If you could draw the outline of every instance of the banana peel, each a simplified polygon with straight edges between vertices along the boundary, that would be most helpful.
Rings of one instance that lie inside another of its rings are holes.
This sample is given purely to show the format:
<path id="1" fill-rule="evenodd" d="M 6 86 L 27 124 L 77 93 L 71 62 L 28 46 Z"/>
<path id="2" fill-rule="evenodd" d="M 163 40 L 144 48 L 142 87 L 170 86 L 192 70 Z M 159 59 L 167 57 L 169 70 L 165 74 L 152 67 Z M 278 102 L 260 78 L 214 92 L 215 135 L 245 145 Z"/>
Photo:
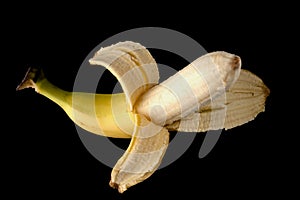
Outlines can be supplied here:
<path id="1" fill-rule="evenodd" d="M 169 140 L 169 130 L 176 130 L 186 132 L 202 132 L 210 130 L 234 128 L 254 119 L 260 112 L 264 111 L 266 99 L 270 92 L 261 79 L 249 71 L 241 70 L 241 60 L 238 56 L 222 51 L 212 52 L 200 57 L 164 82 L 159 83 L 159 74 L 156 62 L 147 49 L 139 43 L 125 41 L 100 49 L 89 61 L 92 65 L 105 67 L 117 78 L 121 85 L 124 93 L 114 94 L 96 94 L 64 91 L 55 86 L 47 80 L 41 69 L 30 68 L 17 89 L 34 88 L 36 92 L 41 94 L 58 104 L 77 125 L 91 132 L 102 136 L 120 138 L 132 138 L 129 146 L 124 154 L 117 162 L 112 171 L 109 185 L 122 193 L 132 186 L 150 177 L 160 165 L 167 148 Z"/>

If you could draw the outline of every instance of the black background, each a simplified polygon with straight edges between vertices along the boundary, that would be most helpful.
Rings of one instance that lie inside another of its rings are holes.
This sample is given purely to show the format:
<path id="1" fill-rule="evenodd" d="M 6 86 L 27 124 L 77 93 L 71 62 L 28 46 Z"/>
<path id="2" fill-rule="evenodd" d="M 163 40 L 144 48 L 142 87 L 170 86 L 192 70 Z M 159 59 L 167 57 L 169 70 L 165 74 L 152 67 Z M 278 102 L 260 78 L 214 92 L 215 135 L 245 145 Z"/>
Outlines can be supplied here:
<path id="1" fill-rule="evenodd" d="M 13 187 L 24 197 L 89 197 L 89 199 L 136 199 L 144 195 L 155 198 L 162 196 L 181 195 L 200 198 L 207 196 L 212 198 L 220 194 L 223 198 L 266 197 L 281 194 L 283 181 L 287 175 L 277 168 L 285 159 L 280 153 L 280 141 L 283 136 L 276 134 L 276 90 L 274 78 L 277 63 L 276 58 L 278 46 L 282 41 L 277 38 L 275 43 L 273 35 L 283 23 L 273 15 L 264 13 L 267 8 L 257 7 L 251 12 L 245 12 L 246 5 L 238 9 L 233 8 L 229 10 L 221 7 L 217 12 L 209 6 L 193 12 L 168 14 L 163 12 L 123 12 L 129 17 L 110 18 L 116 11 L 110 7 L 95 8 L 87 12 L 93 5 L 76 9 L 61 6 L 49 7 L 45 5 L 38 9 L 26 9 L 14 24 L 13 47 L 17 50 L 15 87 L 20 82 L 29 66 L 38 66 L 43 68 L 48 80 L 65 90 L 72 90 L 74 80 L 78 69 L 89 52 L 103 40 L 117 33 L 133 28 L 150 26 L 170 28 L 182 32 L 199 42 L 208 52 L 222 50 L 239 55 L 242 59 L 242 68 L 247 69 L 259 76 L 271 90 L 271 94 L 267 99 L 265 112 L 259 114 L 256 119 L 242 126 L 223 132 L 214 149 L 202 160 L 197 156 L 205 134 L 200 132 L 187 152 L 179 159 L 171 165 L 154 173 L 150 178 L 131 188 L 122 195 L 108 185 L 111 169 L 98 161 L 86 150 L 79 138 L 73 123 L 59 106 L 31 90 L 24 90 L 16 93 L 15 117 L 18 122 L 15 132 L 17 150 L 12 157 L 17 169 L 12 173 Z M 173 66 L 180 69 L 188 63 L 174 55 L 153 50 L 152 52 L 157 62 Z M 112 86 L 116 80 L 108 75 Z M 207 14 L 200 12 L 209 9 L 213 10 Z M 111 88 L 99 88 L 102 92 Z M 102 14 L 100 10 L 110 10 Z M 133 20 L 138 15 L 139 20 Z"/>

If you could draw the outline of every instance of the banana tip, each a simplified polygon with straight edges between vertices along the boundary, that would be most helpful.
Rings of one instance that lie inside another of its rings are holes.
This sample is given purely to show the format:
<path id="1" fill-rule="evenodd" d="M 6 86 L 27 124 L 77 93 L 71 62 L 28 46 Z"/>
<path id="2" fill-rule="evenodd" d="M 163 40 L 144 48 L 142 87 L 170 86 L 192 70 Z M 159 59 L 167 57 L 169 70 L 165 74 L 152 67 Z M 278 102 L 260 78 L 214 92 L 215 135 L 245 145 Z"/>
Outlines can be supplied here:
<path id="1" fill-rule="evenodd" d="M 270 89 L 266 86 L 263 88 L 265 96 L 268 97 L 270 94 Z"/>
<path id="2" fill-rule="evenodd" d="M 123 186 L 112 181 L 109 182 L 110 187 L 111 187 L 118 190 L 119 193 L 122 193 L 128 189 L 125 187 L 121 187 Z"/>

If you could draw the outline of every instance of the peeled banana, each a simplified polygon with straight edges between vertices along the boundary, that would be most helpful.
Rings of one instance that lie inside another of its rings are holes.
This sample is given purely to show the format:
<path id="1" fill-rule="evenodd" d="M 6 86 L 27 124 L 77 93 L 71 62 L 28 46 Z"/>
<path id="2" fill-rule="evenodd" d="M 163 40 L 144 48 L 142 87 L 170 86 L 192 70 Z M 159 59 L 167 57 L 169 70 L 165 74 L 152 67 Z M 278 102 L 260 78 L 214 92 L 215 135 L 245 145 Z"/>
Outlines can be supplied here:
<path id="1" fill-rule="evenodd" d="M 200 57 L 170 78 L 159 84 L 159 74 L 156 62 L 147 49 L 139 43 L 125 41 L 108 47 L 102 48 L 89 60 L 90 64 L 107 68 L 120 82 L 124 93 L 114 94 L 98 94 L 63 91 L 52 84 L 45 78 L 42 69 L 30 68 L 22 82 L 16 89 L 20 90 L 29 87 L 34 88 L 36 92 L 41 94 L 58 104 L 77 125 L 93 133 L 108 137 L 123 138 L 131 138 L 130 145 L 124 154 L 118 161 L 112 171 L 111 176 L 110 186 L 122 193 L 132 186 L 148 178 L 159 167 L 167 148 L 169 140 L 169 134 L 168 130 L 191 131 L 203 132 L 209 130 L 233 128 L 254 119 L 258 113 L 263 112 L 266 99 L 269 94 L 269 90 L 260 79 L 249 71 L 241 70 L 241 60 L 238 56 L 225 52 L 212 52 Z"/>

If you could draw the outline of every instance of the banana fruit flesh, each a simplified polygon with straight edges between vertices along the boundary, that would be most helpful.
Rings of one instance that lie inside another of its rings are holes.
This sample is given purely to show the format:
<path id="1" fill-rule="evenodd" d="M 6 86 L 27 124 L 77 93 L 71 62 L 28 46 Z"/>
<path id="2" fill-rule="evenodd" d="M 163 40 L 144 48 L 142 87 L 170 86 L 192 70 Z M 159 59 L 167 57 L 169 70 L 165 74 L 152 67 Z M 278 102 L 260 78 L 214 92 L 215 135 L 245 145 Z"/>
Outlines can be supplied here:
<path id="1" fill-rule="evenodd" d="M 152 122 L 161 125 L 171 124 L 175 121 L 180 119 L 197 110 L 204 104 L 210 100 L 215 98 L 219 95 L 224 94 L 226 88 L 229 88 L 236 80 L 240 74 L 241 61 L 239 57 L 225 52 L 213 52 L 198 58 L 189 65 L 165 81 L 151 89 L 140 98 L 136 105 L 136 109 L 137 113 L 142 114 L 150 118 Z"/>
<path id="2" fill-rule="evenodd" d="M 266 99 L 269 94 L 269 90 L 257 76 L 245 70 L 241 70 L 241 60 L 238 56 L 225 52 L 213 52 L 200 57 L 170 78 L 159 84 L 159 74 L 156 62 L 147 49 L 139 43 L 125 41 L 100 49 L 90 60 L 91 64 L 107 68 L 119 81 L 124 92 L 119 94 L 98 94 L 71 92 L 63 91 L 52 84 L 46 79 L 41 70 L 30 69 L 22 82 L 16 90 L 32 87 L 39 93 L 47 97 L 64 109 L 69 117 L 82 128 L 96 134 L 108 137 L 125 138 L 131 138 L 130 144 L 123 156 L 119 159 L 112 171 L 109 185 L 122 193 L 132 186 L 146 179 L 153 174 L 160 164 L 166 151 L 169 140 L 169 130 L 176 130 L 188 132 L 201 132 L 209 130 L 233 128 L 254 119 L 264 108 Z"/>

